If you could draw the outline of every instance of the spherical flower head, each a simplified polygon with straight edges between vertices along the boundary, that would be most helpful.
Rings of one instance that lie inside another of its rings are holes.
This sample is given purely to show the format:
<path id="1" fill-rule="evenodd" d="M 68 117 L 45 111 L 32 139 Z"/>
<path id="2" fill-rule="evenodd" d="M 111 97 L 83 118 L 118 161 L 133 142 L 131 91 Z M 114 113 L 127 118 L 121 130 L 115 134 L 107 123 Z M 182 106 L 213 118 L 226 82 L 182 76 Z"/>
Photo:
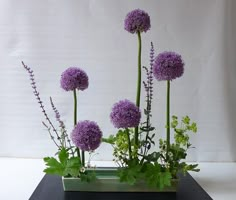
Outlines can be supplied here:
<path id="1" fill-rule="evenodd" d="M 182 76 L 184 72 L 184 63 L 180 55 L 174 52 L 162 52 L 164 53 L 160 53 L 155 59 L 153 67 L 153 73 L 156 79 L 160 81 L 165 80 L 172 80 Z"/>
<path id="2" fill-rule="evenodd" d="M 124 26 L 125 30 L 126 30 L 131 33 L 145 32 L 149 30 L 151 26 L 150 23 L 150 17 L 145 11 L 138 9 L 136 9 L 128 13 L 126 17 L 124 22 Z"/>
<path id="3" fill-rule="evenodd" d="M 141 113 L 140 110 L 135 104 L 128 100 L 121 100 L 113 105 L 112 111 L 110 115 L 110 117 L 111 121 L 116 128 L 127 128 L 136 127 L 139 125 L 141 117 Z"/>
<path id="4" fill-rule="evenodd" d="M 99 127 L 96 122 L 86 120 L 84 121 L 78 122 L 73 131 L 72 130 L 71 138 L 74 144 L 79 148 L 84 151 L 92 151 L 98 148 L 101 142 L 102 137 L 102 133 Z"/>
<path id="5" fill-rule="evenodd" d="M 77 67 L 71 67 L 67 69 L 62 73 L 60 83 L 61 83 L 61 87 L 66 91 L 71 91 L 76 89 L 80 90 L 84 90 L 88 88 L 89 83 L 88 81 L 88 77 L 86 73 L 81 69 Z"/>

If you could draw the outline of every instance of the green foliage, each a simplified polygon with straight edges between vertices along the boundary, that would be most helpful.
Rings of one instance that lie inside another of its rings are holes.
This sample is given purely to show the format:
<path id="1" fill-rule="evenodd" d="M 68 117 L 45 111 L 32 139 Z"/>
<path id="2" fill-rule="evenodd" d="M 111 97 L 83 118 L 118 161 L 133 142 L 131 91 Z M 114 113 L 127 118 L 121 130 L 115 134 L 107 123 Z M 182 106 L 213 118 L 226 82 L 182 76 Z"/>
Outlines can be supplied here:
<path id="1" fill-rule="evenodd" d="M 187 116 L 183 117 L 181 121 L 181 125 L 182 126 L 178 127 L 179 121 L 178 123 L 178 118 L 176 116 L 172 116 L 172 120 L 171 125 L 175 132 L 174 136 L 175 142 L 177 145 L 181 146 L 186 147 L 187 150 L 191 145 L 189 142 L 189 135 L 186 133 L 190 131 L 192 132 L 195 133 L 197 132 L 197 126 L 195 122 L 192 122 L 191 124 L 190 118 Z"/>
<path id="2" fill-rule="evenodd" d="M 45 157 L 44 159 L 44 163 L 45 161 L 47 168 L 43 171 L 47 174 L 50 174 L 68 177 L 80 177 L 82 182 L 83 181 L 90 182 L 96 179 L 96 175 L 94 171 L 88 171 L 90 172 L 84 170 L 84 172 L 83 173 L 81 169 L 83 168 L 79 157 L 70 157 L 69 152 L 68 154 L 69 149 L 62 148 L 58 153 L 58 161 L 56 158 L 52 157 Z"/>
<path id="3" fill-rule="evenodd" d="M 107 138 L 102 138 L 102 142 L 108 143 L 109 144 L 113 144 L 111 145 L 115 144 L 116 138 L 114 135 L 111 135 Z"/>
<path id="4" fill-rule="evenodd" d="M 162 139 L 159 140 L 159 145 L 160 151 L 149 153 L 151 146 L 155 144 L 154 139 L 155 133 L 151 132 L 155 129 L 150 124 L 150 114 L 146 109 L 145 113 L 147 120 L 141 124 L 139 134 L 139 142 L 137 147 L 134 143 L 134 133 L 131 128 L 128 131 L 131 146 L 132 156 L 129 156 L 129 144 L 127 136 L 127 130 L 119 130 L 116 135 L 112 135 L 107 138 L 103 138 L 103 141 L 112 145 L 114 149 L 113 153 L 115 160 L 120 166 L 118 174 L 121 182 L 126 182 L 132 185 L 143 180 L 151 187 L 162 189 L 167 186 L 171 186 L 171 180 L 177 178 L 177 174 L 180 172 L 184 174 L 188 171 L 192 171 L 199 172 L 198 165 L 191 165 L 181 161 L 187 157 L 187 150 L 191 147 L 189 132 L 197 133 L 197 126 L 195 122 L 191 122 L 190 118 L 186 116 L 179 121 L 177 116 L 172 116 L 171 127 L 174 131 L 174 142 L 170 146 L 167 156 L 167 144 L 166 140 Z"/>
<path id="5" fill-rule="evenodd" d="M 79 173 L 79 168 L 80 170 L 81 164 L 80 159 L 77 157 L 73 157 L 69 158 L 69 154 L 67 150 L 64 148 L 63 148 L 59 151 L 58 156 L 59 161 L 56 158 L 52 157 L 48 157 L 44 158 L 44 162 L 45 162 L 47 167 L 44 171 L 45 173 L 50 174 L 58 175 L 63 176 L 69 176 L 78 177 Z"/>
<path id="6" fill-rule="evenodd" d="M 73 177 L 77 177 L 80 175 L 78 174 L 82 175 L 81 174 L 80 172 L 79 174 L 79 170 L 81 167 L 80 159 L 77 157 L 73 157 L 69 158 L 66 164 L 65 170 L 65 174 L 67 174 Z"/>
<path id="7" fill-rule="evenodd" d="M 110 135 L 108 138 L 104 138 L 102 139 L 103 141 L 112 145 L 114 149 L 113 154 L 117 163 L 122 166 L 126 166 L 129 159 L 129 145 L 128 141 L 127 134 L 126 130 L 124 130 L 120 129 L 114 137 L 114 135 Z M 135 146 L 134 141 L 134 133 L 131 128 L 130 130 L 129 128 L 129 132 L 131 139 L 131 145 L 132 157 L 135 157 L 137 147 Z"/>
<path id="8" fill-rule="evenodd" d="M 150 163 L 146 164 L 145 178 L 147 182 L 150 187 L 156 187 L 161 189 L 161 190 L 166 186 L 170 186 L 171 184 L 171 177 L 172 179 L 171 173 L 167 171 L 162 171 L 164 170 L 162 166 L 156 162 L 154 164 Z"/>
<path id="9" fill-rule="evenodd" d="M 145 155 L 143 156 L 144 160 L 146 160 L 148 162 L 158 162 L 159 159 L 161 155 L 160 152 L 152 152 L 151 154 Z"/>
<path id="10" fill-rule="evenodd" d="M 46 164 L 46 166 L 49 166 L 43 171 L 48 174 L 52 174 L 62 176 L 66 175 L 64 173 L 64 169 L 65 169 L 62 164 L 58 162 L 55 158 L 51 157 L 46 157 L 45 156 L 44 161 Z"/>
<path id="11" fill-rule="evenodd" d="M 88 171 L 84 173 L 81 173 L 80 175 L 81 181 L 88 182 L 89 183 L 96 180 L 96 175 L 95 171 Z"/>
<path id="12" fill-rule="evenodd" d="M 191 132 L 196 133 L 197 131 L 197 125 L 195 122 L 191 122 L 190 118 L 187 116 L 183 117 L 180 123 L 179 124 L 178 117 L 176 116 L 172 116 L 171 128 L 173 128 L 175 133 L 174 136 L 174 141 L 175 141 L 170 147 L 167 161 L 165 158 L 165 162 L 169 164 L 168 165 L 170 171 L 172 175 L 172 177 L 176 177 L 178 172 L 183 172 L 184 174 L 188 171 L 195 171 L 195 172 L 199 171 L 199 169 L 197 169 L 198 165 L 189 165 L 184 162 L 179 162 L 187 157 L 187 150 L 192 146 L 190 142 L 189 141 L 189 137 L 188 132 Z M 166 141 L 161 139 L 160 138 L 159 144 L 161 151 L 162 156 L 165 157 L 166 151 Z"/>
<path id="13" fill-rule="evenodd" d="M 119 175 L 121 183 L 122 182 L 126 182 L 132 185 L 136 183 L 136 181 L 140 178 L 141 174 L 141 172 L 142 166 L 136 161 L 138 160 L 129 160 L 127 164 L 127 167 L 119 169 L 118 175 Z"/>
<path id="14" fill-rule="evenodd" d="M 126 182 L 132 185 L 136 183 L 137 182 L 145 180 L 146 182 L 150 187 L 162 189 L 167 186 L 170 186 L 172 177 L 170 172 L 166 171 L 166 169 L 161 165 L 157 162 L 152 163 L 150 162 L 145 162 L 142 164 L 139 163 L 138 160 L 130 160 L 128 163 L 127 167 L 119 169 L 119 173 L 120 181 L 122 182 Z"/>

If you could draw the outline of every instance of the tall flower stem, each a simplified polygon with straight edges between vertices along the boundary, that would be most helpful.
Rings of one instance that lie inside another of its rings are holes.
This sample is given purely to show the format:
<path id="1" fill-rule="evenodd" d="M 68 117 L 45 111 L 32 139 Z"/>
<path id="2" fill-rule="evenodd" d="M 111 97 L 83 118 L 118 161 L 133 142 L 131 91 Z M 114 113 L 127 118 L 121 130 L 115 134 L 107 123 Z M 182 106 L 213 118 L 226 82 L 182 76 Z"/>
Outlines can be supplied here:
<path id="1" fill-rule="evenodd" d="M 131 146 L 131 142 L 130 138 L 129 129 L 127 128 L 126 127 L 125 131 L 127 135 L 128 143 L 129 157 L 129 159 L 132 159 L 132 153 Z"/>
<path id="2" fill-rule="evenodd" d="M 82 162 L 82 166 L 85 166 L 85 153 L 82 149 L 82 160 L 81 158 Z"/>
<path id="3" fill-rule="evenodd" d="M 74 127 L 77 123 L 77 98 L 76 89 L 73 90 L 74 100 Z"/>
<path id="4" fill-rule="evenodd" d="M 166 137 L 167 145 L 167 149 L 166 153 L 167 153 L 166 157 L 168 160 L 168 154 L 170 147 L 170 80 L 167 80 L 167 102 L 166 107 L 167 105 L 166 110 L 167 108 L 166 113 Z"/>
<path id="5" fill-rule="evenodd" d="M 76 89 L 73 90 L 74 100 L 74 126 L 76 126 L 77 122 L 77 98 Z M 76 148 L 76 151 L 79 158 L 80 158 L 80 149 L 78 148 Z"/>
<path id="6" fill-rule="evenodd" d="M 141 74 L 142 70 L 141 65 L 141 54 L 142 46 L 141 35 L 140 31 L 137 32 L 138 38 L 138 74 L 137 85 L 136 102 L 136 106 L 139 107 L 140 107 L 140 103 L 141 89 Z M 138 143 L 138 129 L 140 128 L 136 127 L 135 130 L 135 144 L 137 147 Z"/>

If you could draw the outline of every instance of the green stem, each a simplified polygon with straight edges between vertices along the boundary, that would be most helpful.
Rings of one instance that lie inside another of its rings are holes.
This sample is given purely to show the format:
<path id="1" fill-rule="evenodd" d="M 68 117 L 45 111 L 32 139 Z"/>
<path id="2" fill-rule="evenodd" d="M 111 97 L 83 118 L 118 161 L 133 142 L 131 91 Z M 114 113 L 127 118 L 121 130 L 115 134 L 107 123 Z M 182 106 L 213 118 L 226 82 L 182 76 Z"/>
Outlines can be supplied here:
<path id="1" fill-rule="evenodd" d="M 167 150 L 166 154 L 167 152 L 166 158 L 168 158 L 168 154 L 170 147 L 170 80 L 167 80 L 167 105 L 165 106 L 167 106 L 166 110 L 167 108 L 166 117 L 166 136 L 167 146 Z"/>
<path id="2" fill-rule="evenodd" d="M 82 166 L 85 166 L 85 153 L 86 152 L 82 151 Z"/>
<path id="3" fill-rule="evenodd" d="M 138 34 L 138 74 L 137 85 L 136 102 L 136 106 L 139 107 L 140 107 L 140 103 L 141 89 L 141 71 L 142 73 L 141 68 L 141 53 L 142 47 L 141 34 L 138 30 L 137 36 Z M 138 146 L 138 132 L 139 128 L 137 126 L 135 129 L 135 145 Z"/>
<path id="4" fill-rule="evenodd" d="M 128 145 L 129 155 L 129 159 L 132 159 L 132 153 L 131 146 L 131 142 L 130 137 L 129 130 L 130 129 L 126 128 L 126 132 L 128 141 Z"/>
<path id="5" fill-rule="evenodd" d="M 74 126 L 76 126 L 77 122 L 77 98 L 76 89 L 73 90 L 74 100 Z M 79 158 L 80 158 L 80 149 L 78 148 L 76 148 L 76 151 Z"/>
<path id="6" fill-rule="evenodd" d="M 77 98 L 76 89 L 73 90 L 74 98 L 74 126 L 76 126 L 77 122 Z"/>

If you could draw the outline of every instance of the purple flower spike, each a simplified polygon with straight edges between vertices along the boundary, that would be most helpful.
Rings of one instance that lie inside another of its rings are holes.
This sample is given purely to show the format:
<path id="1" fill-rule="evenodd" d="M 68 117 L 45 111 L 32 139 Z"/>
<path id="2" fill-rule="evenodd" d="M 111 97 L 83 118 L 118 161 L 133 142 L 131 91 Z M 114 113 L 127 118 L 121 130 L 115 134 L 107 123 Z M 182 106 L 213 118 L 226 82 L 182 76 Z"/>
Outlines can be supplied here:
<path id="1" fill-rule="evenodd" d="M 141 32 L 145 32 L 149 30 L 151 26 L 150 23 L 150 18 L 148 14 L 144 11 L 139 9 L 136 9 L 128 13 L 125 19 L 124 24 L 124 29 L 133 34 L 134 33 Z"/>
<path id="2" fill-rule="evenodd" d="M 88 81 L 88 77 L 86 73 L 81 69 L 76 67 L 70 67 L 63 72 L 61 76 L 61 82 L 60 80 L 61 86 L 65 91 L 69 91 L 77 89 L 82 91 L 88 88 L 89 83 Z"/>
<path id="3" fill-rule="evenodd" d="M 180 55 L 174 52 L 162 52 L 164 53 L 160 53 L 155 59 L 153 67 L 153 72 L 156 79 L 160 81 L 165 80 L 172 80 L 182 76 L 184 72 L 184 64 L 182 59 Z"/>
<path id="4" fill-rule="evenodd" d="M 112 112 L 111 111 L 110 117 L 111 121 L 116 128 L 127 128 L 136 127 L 139 125 L 141 117 L 141 113 L 139 108 L 133 103 L 128 100 L 121 100 L 113 105 Z"/>
<path id="5" fill-rule="evenodd" d="M 96 122 L 86 120 L 84 121 L 78 122 L 73 131 L 72 132 L 71 137 L 74 144 L 82 150 L 85 151 L 92 151 L 98 148 L 101 142 L 102 134 L 102 133 L 99 127 Z"/>

